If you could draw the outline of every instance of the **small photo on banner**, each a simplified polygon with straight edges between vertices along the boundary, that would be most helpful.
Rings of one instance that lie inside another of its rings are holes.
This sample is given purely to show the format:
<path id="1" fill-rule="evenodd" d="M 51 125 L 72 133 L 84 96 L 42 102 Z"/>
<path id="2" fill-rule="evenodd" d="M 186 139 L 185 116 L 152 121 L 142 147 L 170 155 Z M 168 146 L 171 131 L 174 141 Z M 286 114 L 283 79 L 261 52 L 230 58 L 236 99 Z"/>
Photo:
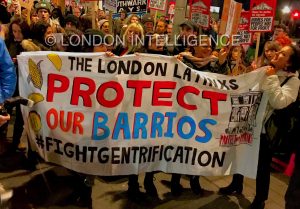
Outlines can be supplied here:
<path id="1" fill-rule="evenodd" d="M 149 0 L 148 8 L 155 10 L 158 10 L 165 11 L 166 7 L 166 0 Z"/>
<path id="2" fill-rule="evenodd" d="M 190 3 L 190 19 L 197 24 L 202 27 L 207 28 L 209 27 L 210 19 L 210 0 L 191 0 Z"/>
<path id="3" fill-rule="evenodd" d="M 258 0 L 251 0 L 250 5 L 250 26 L 249 30 L 253 32 L 264 32 L 271 31 L 274 23 L 274 19 L 276 8 L 276 0 L 262 0 L 264 1 Z"/>
<path id="4" fill-rule="evenodd" d="M 250 16 L 250 12 L 248 11 L 242 11 L 241 14 L 240 20 L 237 33 L 238 37 L 237 39 L 233 39 L 233 44 L 235 45 L 244 44 L 244 45 L 252 43 L 251 42 L 251 32 L 249 32 Z"/>

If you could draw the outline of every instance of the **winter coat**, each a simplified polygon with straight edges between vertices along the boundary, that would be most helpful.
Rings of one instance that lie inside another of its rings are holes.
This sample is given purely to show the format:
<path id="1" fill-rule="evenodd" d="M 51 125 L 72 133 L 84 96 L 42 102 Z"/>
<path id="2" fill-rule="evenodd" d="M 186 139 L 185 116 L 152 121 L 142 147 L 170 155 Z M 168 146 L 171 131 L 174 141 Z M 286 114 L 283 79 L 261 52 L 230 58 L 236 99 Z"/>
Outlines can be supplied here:
<path id="1" fill-rule="evenodd" d="M 4 102 L 7 98 L 10 98 L 13 94 L 15 90 L 16 84 L 16 74 L 14 65 L 8 51 L 4 42 L 1 38 L 0 41 L 0 104 Z"/>
<path id="2" fill-rule="evenodd" d="M 299 76 L 298 72 L 294 73 L 292 73 L 280 70 L 281 71 L 278 71 L 276 75 L 272 75 L 267 77 L 263 84 L 262 88 L 267 94 L 269 98 L 267 107 L 264 118 L 264 123 L 265 123 L 275 109 L 282 109 L 288 106 L 292 103 L 295 102 L 298 96 L 300 84 Z M 288 76 L 289 77 L 292 76 L 283 86 L 280 86 Z M 263 134 L 264 132 L 266 130 L 263 130 Z"/>

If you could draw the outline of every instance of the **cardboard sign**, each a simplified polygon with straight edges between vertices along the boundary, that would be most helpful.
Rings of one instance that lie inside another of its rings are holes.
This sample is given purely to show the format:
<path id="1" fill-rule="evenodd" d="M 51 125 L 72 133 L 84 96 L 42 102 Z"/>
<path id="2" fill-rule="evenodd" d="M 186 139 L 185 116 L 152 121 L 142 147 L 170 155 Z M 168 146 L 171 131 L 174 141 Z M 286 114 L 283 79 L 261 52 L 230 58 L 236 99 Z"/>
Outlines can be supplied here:
<path id="1" fill-rule="evenodd" d="M 249 30 L 253 32 L 259 32 L 259 31 L 263 32 L 272 31 L 274 20 L 276 8 L 276 0 L 251 0 L 250 5 L 250 26 Z"/>
<path id="2" fill-rule="evenodd" d="M 210 0 L 193 0 L 191 1 L 190 2 L 190 19 L 201 27 L 208 28 L 210 23 Z"/>
<path id="3" fill-rule="evenodd" d="M 242 11 L 240 19 L 240 23 L 239 23 L 237 35 L 237 39 L 233 39 L 233 45 L 246 44 L 250 44 L 252 39 L 251 40 L 252 35 L 250 31 L 249 33 L 250 17 L 250 12 L 248 11 Z"/>
<path id="4" fill-rule="evenodd" d="M 179 173 L 195 175 L 226 175 L 239 173 L 252 178 L 256 177 L 259 144 L 262 122 L 268 98 L 263 97 L 261 87 L 265 77 L 265 68 L 240 76 L 232 77 L 213 73 L 201 72 L 192 69 L 172 57 L 159 55 L 140 54 L 121 57 L 108 57 L 103 53 L 27 52 L 18 55 L 20 95 L 35 101 L 34 107 L 21 107 L 27 134 L 31 141 L 32 146 L 46 161 L 58 164 L 79 172 L 96 175 L 126 175 L 159 170 L 168 173 Z"/>
<path id="5" fill-rule="evenodd" d="M 166 0 L 149 0 L 148 8 L 155 10 L 157 10 L 164 11 L 166 7 Z"/>
<path id="6" fill-rule="evenodd" d="M 240 17 L 242 9 L 242 4 L 240 3 L 238 3 L 233 0 L 225 0 L 224 3 L 220 27 L 219 34 L 225 34 L 229 36 L 236 34 L 237 34 Z"/>

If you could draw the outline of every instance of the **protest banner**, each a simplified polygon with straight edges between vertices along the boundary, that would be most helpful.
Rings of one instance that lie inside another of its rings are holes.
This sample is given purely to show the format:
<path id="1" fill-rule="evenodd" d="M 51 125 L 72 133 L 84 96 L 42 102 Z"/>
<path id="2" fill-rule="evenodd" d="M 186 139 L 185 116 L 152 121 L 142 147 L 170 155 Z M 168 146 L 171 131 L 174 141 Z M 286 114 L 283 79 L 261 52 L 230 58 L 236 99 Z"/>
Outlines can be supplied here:
<path id="1" fill-rule="evenodd" d="M 239 173 L 252 178 L 256 177 L 260 133 L 267 100 L 262 94 L 261 85 L 266 73 L 263 69 L 239 76 L 233 77 L 211 73 L 195 71 L 173 57 L 143 54 L 120 57 L 107 57 L 104 53 L 26 52 L 18 56 L 20 91 L 20 95 L 36 102 L 32 108 L 24 107 L 22 111 L 26 130 L 32 145 L 45 160 L 82 173 L 97 175 L 125 175 L 158 170 L 168 173 L 180 173 L 198 175 L 226 175 Z"/>
<path id="2" fill-rule="evenodd" d="M 219 34 L 226 35 L 230 37 L 232 35 L 237 34 L 240 17 L 242 9 L 242 4 L 240 3 L 238 3 L 233 0 L 225 0 L 223 5 L 223 10 L 222 14 L 220 27 Z"/>
<path id="3" fill-rule="evenodd" d="M 240 20 L 237 33 L 237 39 L 233 39 L 233 45 L 247 44 L 251 44 L 251 39 L 252 35 L 250 31 L 249 33 L 250 16 L 250 12 L 248 11 L 242 11 L 241 14 Z"/>
<path id="4" fill-rule="evenodd" d="M 118 0 L 117 3 L 117 13 L 120 13 L 122 11 L 126 11 L 128 13 L 145 13 L 147 9 L 147 0 Z"/>
<path id="5" fill-rule="evenodd" d="M 273 26 L 274 22 L 274 18 L 276 9 L 276 0 L 262 0 L 264 1 L 258 0 L 251 0 L 250 5 L 250 26 L 249 30 L 253 32 L 263 32 L 272 31 Z"/>
<path id="6" fill-rule="evenodd" d="M 210 23 L 210 0 L 193 0 L 191 1 L 190 2 L 190 19 L 201 27 L 208 28 Z"/>
<path id="7" fill-rule="evenodd" d="M 148 8 L 150 9 L 157 10 L 165 11 L 167 1 L 166 3 L 166 0 L 149 0 Z"/>

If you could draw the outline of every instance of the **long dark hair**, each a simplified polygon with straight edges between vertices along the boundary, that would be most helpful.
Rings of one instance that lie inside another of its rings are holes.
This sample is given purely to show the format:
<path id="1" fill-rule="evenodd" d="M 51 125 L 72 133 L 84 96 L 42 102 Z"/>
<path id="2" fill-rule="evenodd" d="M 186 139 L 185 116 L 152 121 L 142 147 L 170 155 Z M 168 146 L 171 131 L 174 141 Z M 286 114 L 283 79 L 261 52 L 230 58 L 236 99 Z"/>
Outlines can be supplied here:
<path id="1" fill-rule="evenodd" d="M 27 39 L 30 38 L 30 28 L 27 22 L 22 20 L 23 19 L 17 18 L 15 19 L 10 23 L 9 28 L 9 42 L 13 42 L 14 41 L 14 37 L 12 28 L 13 24 L 15 24 L 19 26 L 21 30 L 23 37 L 23 39 Z"/>
<path id="2" fill-rule="evenodd" d="M 49 26 L 50 27 L 51 27 L 50 24 L 43 21 L 38 21 L 38 22 L 34 24 L 31 31 L 32 33 L 32 38 L 45 46 L 47 46 L 47 44 L 45 42 L 44 36 Z"/>
<path id="3" fill-rule="evenodd" d="M 300 51 L 299 47 L 293 45 L 289 45 L 289 46 L 292 50 L 293 52 L 290 56 L 289 61 L 290 65 L 287 67 L 287 71 L 294 73 L 295 73 L 295 72 L 300 70 Z"/>

